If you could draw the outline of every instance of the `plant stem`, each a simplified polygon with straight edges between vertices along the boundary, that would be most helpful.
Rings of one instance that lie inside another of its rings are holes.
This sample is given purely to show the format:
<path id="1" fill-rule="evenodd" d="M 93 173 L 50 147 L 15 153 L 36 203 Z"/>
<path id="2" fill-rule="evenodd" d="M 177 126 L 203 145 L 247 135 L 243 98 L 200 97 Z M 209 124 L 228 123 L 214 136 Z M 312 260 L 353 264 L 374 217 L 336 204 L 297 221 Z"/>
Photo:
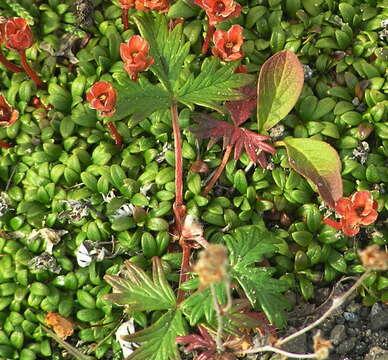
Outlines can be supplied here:
<path id="1" fill-rule="evenodd" d="M 181 135 L 178 116 L 177 103 L 174 101 L 170 107 L 173 130 L 174 138 L 175 160 L 175 200 L 174 204 L 175 222 L 177 227 L 177 231 L 179 236 L 181 235 L 182 228 L 185 215 L 185 209 L 183 201 L 183 169 L 182 150 L 182 146 Z"/>
<path id="2" fill-rule="evenodd" d="M 352 292 L 356 290 L 359 285 L 363 282 L 366 277 L 370 274 L 371 270 L 369 268 L 352 286 L 350 289 L 341 296 L 333 299 L 332 305 L 330 307 L 323 315 L 314 322 L 302 329 L 282 339 L 280 339 L 276 342 L 276 346 L 280 346 L 301 335 L 316 327 L 332 314 L 335 310 L 341 306 L 351 294 Z"/>
<path id="3" fill-rule="evenodd" d="M 214 26 L 209 24 L 205 39 L 204 40 L 202 48 L 202 55 L 206 55 L 207 54 L 210 42 L 211 39 L 214 33 L 215 29 L 215 27 Z"/>
<path id="4" fill-rule="evenodd" d="M 122 145 L 122 140 L 121 136 L 117 130 L 113 122 L 108 122 L 107 125 L 108 129 L 112 136 L 114 140 L 116 145 L 119 147 L 123 146 Z"/>
<path id="5" fill-rule="evenodd" d="M 222 339 L 223 329 L 223 312 L 218 302 L 215 287 L 214 283 L 210 284 L 211 295 L 213 300 L 213 305 L 216 312 L 217 318 L 217 329 L 216 340 L 217 350 L 222 351 L 224 350 Z"/>
<path id="6" fill-rule="evenodd" d="M 124 29 L 124 31 L 128 30 L 129 28 L 128 13 L 128 9 L 124 8 L 122 8 L 122 21 Z"/>
<path id="7" fill-rule="evenodd" d="M 221 175 L 229 159 L 232 149 L 232 145 L 228 144 L 225 151 L 222 161 L 210 181 L 206 186 L 202 194 L 203 196 L 207 196 L 209 192 L 217 181 Z"/>
<path id="8" fill-rule="evenodd" d="M 262 346 L 251 350 L 247 350 L 239 353 L 246 354 L 250 354 L 260 352 L 271 352 L 278 353 L 278 354 L 286 356 L 288 358 L 309 359 L 314 359 L 318 357 L 314 354 L 297 354 L 288 352 L 271 346 Z"/>
<path id="9" fill-rule="evenodd" d="M 181 264 L 179 282 L 179 286 L 177 296 L 177 304 L 179 304 L 184 300 L 185 296 L 185 291 L 179 287 L 187 280 L 187 279 L 190 266 L 189 262 L 190 258 L 190 246 L 185 243 L 185 239 L 181 239 L 183 240 L 179 242 L 182 248 L 182 260 Z"/>
<path id="10" fill-rule="evenodd" d="M 183 201 L 183 171 L 182 148 L 181 134 L 180 130 L 178 113 L 176 100 L 172 102 L 170 109 L 174 138 L 175 160 L 175 201 L 173 205 L 175 220 L 176 231 L 179 238 L 179 242 L 182 248 L 182 259 L 180 273 L 179 286 L 183 284 L 187 279 L 187 275 L 189 271 L 190 263 L 190 246 L 181 235 L 182 234 L 183 222 L 186 215 L 185 207 Z M 178 305 L 183 300 L 185 295 L 183 290 L 178 288 L 177 301 Z"/>
<path id="11" fill-rule="evenodd" d="M 40 87 L 45 87 L 45 85 L 39 77 L 29 65 L 27 61 L 26 55 L 24 50 L 20 50 L 19 52 L 21 59 L 21 61 L 23 68 L 33 81 Z"/>
<path id="12" fill-rule="evenodd" d="M 8 149 L 12 146 L 11 145 L 4 141 L 0 140 L 0 148 L 4 149 Z"/>
<path id="13" fill-rule="evenodd" d="M 16 73 L 21 72 L 23 72 L 23 69 L 9 61 L 10 60 L 7 60 L 2 51 L 0 47 L 0 63 L 2 63 L 5 67 L 11 71 Z"/>

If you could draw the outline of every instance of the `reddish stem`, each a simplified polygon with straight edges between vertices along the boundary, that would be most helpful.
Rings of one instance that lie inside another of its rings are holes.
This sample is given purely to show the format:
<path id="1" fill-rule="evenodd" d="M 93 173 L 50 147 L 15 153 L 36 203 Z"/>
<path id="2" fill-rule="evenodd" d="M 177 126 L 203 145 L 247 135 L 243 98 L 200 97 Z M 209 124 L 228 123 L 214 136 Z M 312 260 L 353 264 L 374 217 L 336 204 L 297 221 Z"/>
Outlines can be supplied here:
<path id="1" fill-rule="evenodd" d="M 229 159 L 232 149 L 233 148 L 231 144 L 228 144 L 225 151 L 222 161 L 210 181 L 206 186 L 202 194 L 203 196 L 207 196 L 209 192 L 217 181 L 221 175 Z"/>
<path id="2" fill-rule="evenodd" d="M 211 39 L 214 33 L 215 29 L 215 27 L 214 26 L 209 24 L 205 39 L 204 40 L 202 48 L 202 55 L 206 55 L 207 54 L 210 42 Z"/>
<path id="3" fill-rule="evenodd" d="M 5 142 L 1 140 L 0 141 L 0 148 L 7 149 L 11 148 L 11 145 L 6 142 Z"/>
<path id="4" fill-rule="evenodd" d="M 175 221 L 177 230 L 179 237 L 181 234 L 182 228 L 185 215 L 185 209 L 183 201 L 183 175 L 182 152 L 182 144 L 177 107 L 177 103 L 173 102 L 170 109 L 173 129 L 174 138 L 175 158 L 175 200 L 174 205 Z"/>
<path id="5" fill-rule="evenodd" d="M 113 122 L 108 122 L 107 125 L 108 129 L 112 136 L 114 140 L 116 145 L 119 147 L 123 146 L 122 145 L 122 140 L 121 136 L 117 130 Z"/>
<path id="6" fill-rule="evenodd" d="M 124 8 L 122 8 L 122 21 L 124 29 L 124 31 L 128 30 L 129 28 L 128 13 L 128 9 Z"/>
<path id="7" fill-rule="evenodd" d="M 19 52 L 21 59 L 21 63 L 23 67 L 26 72 L 35 83 L 40 87 L 45 87 L 45 85 L 39 77 L 29 65 L 27 61 L 26 55 L 24 50 L 19 50 Z"/>
<path id="8" fill-rule="evenodd" d="M 2 51 L 0 47 L 0 63 L 2 63 L 5 67 L 11 71 L 16 73 L 21 72 L 23 72 L 23 69 L 7 60 Z"/>
<path id="9" fill-rule="evenodd" d="M 185 241 L 185 239 L 181 236 L 182 232 L 183 224 L 186 214 L 185 207 L 183 201 L 183 171 L 182 148 L 181 134 L 180 130 L 177 104 L 174 100 L 170 108 L 174 137 L 175 159 L 175 201 L 173 207 L 175 218 L 176 231 L 180 239 L 179 242 L 182 248 L 182 259 L 179 283 L 180 285 L 186 281 L 189 269 L 190 247 Z M 178 289 L 177 300 L 178 304 L 183 300 L 185 295 L 183 289 Z"/>
<path id="10" fill-rule="evenodd" d="M 185 243 L 185 239 L 181 239 L 180 243 L 182 247 L 182 259 L 180 272 L 179 285 L 177 296 L 177 304 L 179 304 L 184 300 L 185 296 L 185 291 L 179 287 L 187 280 L 187 279 L 190 268 L 189 259 L 190 261 L 190 246 L 186 244 Z"/>

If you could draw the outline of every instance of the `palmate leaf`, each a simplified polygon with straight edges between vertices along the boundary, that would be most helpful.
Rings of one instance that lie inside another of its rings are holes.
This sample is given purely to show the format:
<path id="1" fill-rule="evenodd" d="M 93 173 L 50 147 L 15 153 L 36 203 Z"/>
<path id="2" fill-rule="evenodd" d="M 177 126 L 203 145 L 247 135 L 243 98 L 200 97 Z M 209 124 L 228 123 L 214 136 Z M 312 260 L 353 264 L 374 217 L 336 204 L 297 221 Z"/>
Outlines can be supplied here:
<path id="1" fill-rule="evenodd" d="M 153 276 L 152 281 L 148 276 L 141 268 L 129 261 L 125 263 L 127 274 L 127 278 L 111 275 L 105 275 L 104 279 L 112 286 L 114 292 L 105 296 L 105 299 L 119 305 L 127 305 L 133 311 L 143 311 L 166 310 L 173 309 L 176 303 L 176 299 L 173 291 L 165 278 L 159 258 L 153 257 Z"/>
<path id="2" fill-rule="evenodd" d="M 234 72 L 238 64 L 231 64 L 221 65 L 215 57 L 204 59 L 200 74 L 196 76 L 192 73 L 183 85 L 181 86 L 176 95 L 177 100 L 192 109 L 197 105 L 210 108 L 223 113 L 225 109 L 218 103 L 225 101 L 234 101 L 244 99 L 244 94 L 237 90 L 254 81 L 252 76 Z"/>
<path id="3" fill-rule="evenodd" d="M 211 295 L 209 287 L 201 291 L 196 291 L 186 299 L 180 304 L 180 308 L 186 316 L 189 321 L 191 327 L 204 320 L 208 323 L 211 323 L 215 321 L 215 313 L 212 296 Z M 227 299 L 226 296 L 225 287 L 223 283 L 219 283 L 215 285 L 218 302 L 221 304 L 226 304 Z"/>
<path id="4" fill-rule="evenodd" d="M 147 13 L 143 12 L 142 14 L 132 17 L 134 20 L 141 34 L 148 42 L 150 46 L 150 56 L 154 58 L 154 63 L 150 69 L 158 78 L 161 83 L 166 90 L 172 93 L 183 66 L 184 61 L 188 54 L 190 49 L 190 43 L 184 40 L 182 25 L 178 24 L 171 32 L 168 28 L 167 19 L 165 15 Z"/>
<path id="5" fill-rule="evenodd" d="M 288 289 L 288 286 L 282 281 L 272 278 L 266 267 L 257 267 L 256 263 L 262 260 L 263 255 L 274 253 L 277 248 L 272 244 L 276 243 L 276 237 L 263 227 L 259 226 L 245 226 L 237 229 L 230 235 L 226 235 L 224 239 L 229 250 L 230 254 L 231 276 L 235 278 L 240 284 L 253 307 L 257 309 L 259 306 L 265 312 L 270 322 L 280 327 L 285 326 L 285 309 L 289 306 L 282 293 Z"/>
<path id="6" fill-rule="evenodd" d="M 182 317 L 182 313 L 178 310 L 173 309 L 168 311 L 163 315 L 153 324 L 147 328 L 130 335 L 123 337 L 125 340 L 143 344 L 133 352 L 126 360 L 179 360 L 180 358 L 175 339 L 178 336 L 182 336 L 186 334 L 185 330 L 184 321 Z"/>
<path id="7" fill-rule="evenodd" d="M 159 86 L 152 84 L 143 78 L 136 82 L 129 79 L 127 74 L 124 71 L 113 74 L 114 79 L 117 81 L 114 86 L 118 94 L 117 96 L 116 111 L 109 119 L 111 121 L 119 120 L 132 115 L 132 122 L 135 124 L 144 119 L 156 111 L 161 110 L 168 109 L 171 103 L 171 96 L 166 90 Z"/>

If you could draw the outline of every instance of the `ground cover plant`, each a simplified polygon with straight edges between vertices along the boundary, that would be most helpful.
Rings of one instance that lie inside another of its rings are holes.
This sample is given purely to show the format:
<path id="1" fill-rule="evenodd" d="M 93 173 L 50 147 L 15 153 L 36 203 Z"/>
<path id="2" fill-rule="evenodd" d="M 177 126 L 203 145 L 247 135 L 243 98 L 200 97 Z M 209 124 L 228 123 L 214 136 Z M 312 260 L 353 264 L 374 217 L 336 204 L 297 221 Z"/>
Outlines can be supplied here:
<path id="1" fill-rule="evenodd" d="M 332 343 L 314 330 L 357 290 L 365 306 L 388 302 L 387 251 L 387 154 L 387 7 L 384 1 L 305 1 L 293 0 L 213 1 L 119 0 L 34 1 L 20 0 L 10 3 L 0 0 L 0 185 L 0 358 L 158 359 L 230 359 L 269 352 L 297 358 L 328 358 Z M 355 278 L 352 288 L 336 298 L 320 318 L 293 334 L 279 335 L 287 326 L 287 311 L 292 309 L 285 292 L 299 293 L 305 301 L 312 301 L 317 287 L 332 284 L 346 275 Z M 286 343 L 312 329 L 313 352 L 297 355 L 282 348 Z"/>

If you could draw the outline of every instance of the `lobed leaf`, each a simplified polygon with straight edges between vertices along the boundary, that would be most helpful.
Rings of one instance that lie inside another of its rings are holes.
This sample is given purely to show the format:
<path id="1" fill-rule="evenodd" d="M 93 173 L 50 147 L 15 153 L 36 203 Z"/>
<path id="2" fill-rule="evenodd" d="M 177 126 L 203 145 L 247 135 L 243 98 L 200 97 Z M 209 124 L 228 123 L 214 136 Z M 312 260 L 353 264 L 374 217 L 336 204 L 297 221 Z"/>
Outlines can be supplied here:
<path id="1" fill-rule="evenodd" d="M 288 306 L 288 302 L 282 293 L 288 289 L 288 285 L 279 280 L 272 278 L 270 273 L 269 268 L 257 267 L 256 263 L 262 260 L 264 254 L 270 254 L 275 252 L 276 248 L 274 245 L 276 238 L 264 228 L 260 226 L 245 226 L 237 229 L 231 234 L 224 237 L 226 244 L 230 252 L 230 262 L 232 269 L 231 274 L 240 284 L 253 307 L 257 309 L 259 306 L 264 311 L 270 322 L 275 324 L 279 327 L 283 327 L 286 321 L 285 310 Z"/>
<path id="2" fill-rule="evenodd" d="M 125 72 L 113 74 L 113 76 L 117 82 L 113 85 L 117 92 L 116 112 L 108 120 L 113 121 L 120 120 L 132 115 L 133 123 L 139 122 L 158 110 L 168 109 L 171 103 L 171 97 L 169 93 L 161 87 L 149 83 L 148 80 L 141 79 L 137 82 L 129 80 Z"/>
<path id="3" fill-rule="evenodd" d="M 165 89 L 172 94 L 174 91 L 175 84 L 179 78 L 180 73 L 183 67 L 184 62 L 190 50 L 190 42 L 185 42 L 182 25 L 178 24 L 172 31 L 168 31 L 168 23 L 165 15 L 147 13 L 143 12 L 142 14 L 132 17 L 136 24 L 141 34 L 148 42 L 150 46 L 150 56 L 154 58 L 154 63 L 150 69 L 158 78 Z"/>
<path id="4" fill-rule="evenodd" d="M 301 175 L 310 180 L 317 186 L 317 189 L 324 202 L 328 204 L 331 208 L 335 208 L 335 203 L 343 194 L 343 187 L 341 175 L 341 164 L 340 159 L 335 149 L 325 142 L 312 139 L 300 138 L 289 138 L 284 140 L 288 155 L 290 166 Z"/>
<path id="5" fill-rule="evenodd" d="M 228 64 L 221 66 L 219 62 L 216 58 L 212 57 L 204 60 L 200 73 L 196 77 L 192 73 L 183 85 L 178 90 L 176 96 L 178 101 L 184 104 L 193 110 L 195 105 L 207 107 L 223 113 L 225 109 L 218 103 L 225 101 L 232 101 L 244 99 L 244 95 L 238 89 L 252 82 L 254 77 L 246 74 L 235 73 L 236 64 Z"/>
<path id="6" fill-rule="evenodd" d="M 258 81 L 258 103 L 257 114 L 259 131 L 262 129 L 267 130 L 271 128 L 283 119 L 289 113 L 296 103 L 302 90 L 304 81 L 304 74 L 302 65 L 295 54 L 288 50 L 284 50 L 273 55 L 265 62 L 261 68 Z"/>
<path id="7" fill-rule="evenodd" d="M 182 314 L 179 310 L 169 310 L 157 320 L 157 321 L 147 328 L 130 335 L 122 337 L 124 340 L 142 344 L 141 346 L 134 351 L 126 360 L 180 360 L 180 358 L 176 342 L 176 337 L 186 335 L 184 321 Z"/>
<path id="8" fill-rule="evenodd" d="M 165 278 L 159 258 L 153 257 L 153 279 L 151 280 L 147 274 L 139 267 L 129 261 L 125 262 L 127 274 L 127 278 L 113 275 L 105 275 L 104 279 L 111 285 L 115 292 L 111 294 L 106 295 L 105 299 L 119 305 L 127 305 L 133 311 L 143 311 L 166 310 L 174 308 L 176 301 L 174 293 Z"/>

